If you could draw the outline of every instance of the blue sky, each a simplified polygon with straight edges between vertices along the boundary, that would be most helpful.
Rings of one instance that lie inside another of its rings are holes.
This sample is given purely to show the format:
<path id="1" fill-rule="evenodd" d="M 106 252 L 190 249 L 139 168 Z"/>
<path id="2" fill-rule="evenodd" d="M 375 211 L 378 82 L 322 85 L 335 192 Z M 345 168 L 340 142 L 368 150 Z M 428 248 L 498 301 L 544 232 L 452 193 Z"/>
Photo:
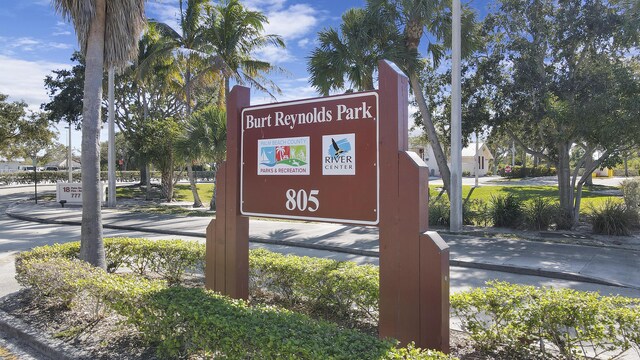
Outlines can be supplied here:
<path id="1" fill-rule="evenodd" d="M 41 103 L 49 101 L 43 83 L 43 78 L 53 70 L 72 66 L 70 60 L 72 52 L 78 48 L 75 34 L 72 26 L 55 13 L 49 0 L 23 0 L 17 1 L 3 0 L 0 9 L 0 93 L 8 94 L 11 100 L 23 100 L 29 104 L 31 109 L 37 109 Z M 309 84 L 306 69 L 307 57 L 315 46 L 317 32 L 327 27 L 337 27 L 340 23 L 340 15 L 349 8 L 365 6 L 365 0 L 327 0 L 323 1 L 299 0 L 249 0 L 241 2 L 250 8 L 260 10 L 268 16 L 270 22 L 266 27 L 266 32 L 283 36 L 287 46 L 286 50 L 271 48 L 263 49 L 259 56 L 287 70 L 289 74 L 285 77 L 273 78 L 284 92 L 279 101 L 317 96 L 316 92 Z M 147 16 L 177 26 L 178 0 L 151 0 L 146 3 Z M 483 14 L 486 12 L 486 0 L 476 0 L 470 4 Z M 270 101 L 264 94 L 252 93 L 252 104 Z M 80 135 L 78 131 L 73 136 L 73 148 L 79 148 Z M 62 132 L 60 138 L 62 143 L 66 143 L 66 134 Z M 106 139 L 106 129 L 101 137 Z"/>

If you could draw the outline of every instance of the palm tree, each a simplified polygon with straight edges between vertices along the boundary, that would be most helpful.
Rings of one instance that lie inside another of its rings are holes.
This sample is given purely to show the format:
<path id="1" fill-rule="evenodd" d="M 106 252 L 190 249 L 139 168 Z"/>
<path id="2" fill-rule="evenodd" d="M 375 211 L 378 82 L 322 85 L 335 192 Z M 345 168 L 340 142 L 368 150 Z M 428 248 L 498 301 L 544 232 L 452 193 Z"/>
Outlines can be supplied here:
<path id="1" fill-rule="evenodd" d="M 391 17 L 387 21 L 395 22 L 398 29 L 403 29 L 404 41 L 400 44 L 406 51 L 419 55 L 418 48 L 426 30 L 431 40 L 426 46 L 431 57 L 431 62 L 437 67 L 445 53 L 445 48 L 450 47 L 451 33 L 451 16 L 449 2 L 441 0 L 369 0 L 368 5 L 369 11 L 377 12 L 383 10 L 383 14 Z M 437 163 L 442 176 L 444 188 L 449 193 L 450 185 L 450 171 L 431 116 L 431 110 L 426 101 L 419 75 L 421 68 L 414 63 L 409 64 L 398 61 L 397 63 L 409 77 L 410 85 L 419 108 L 429 141 L 432 146 Z M 475 13 L 468 8 L 464 8 L 462 19 L 462 33 L 468 35 L 462 39 L 463 56 L 467 55 L 478 45 L 475 36 L 476 30 Z"/>
<path id="2" fill-rule="evenodd" d="M 184 0 L 179 0 L 180 10 L 180 26 L 181 34 L 165 23 L 152 21 L 165 40 L 165 45 L 157 49 L 154 55 L 149 57 L 147 62 L 152 62 L 157 57 L 162 57 L 172 54 L 185 62 L 185 66 L 183 78 L 184 82 L 185 110 L 185 119 L 189 118 L 192 112 L 193 106 L 192 94 L 194 81 L 196 77 L 200 78 L 224 68 L 224 63 L 220 57 L 207 53 L 207 41 L 203 24 L 207 11 L 209 0 L 186 0 L 186 8 Z M 187 168 L 191 189 L 194 199 L 194 208 L 203 206 L 197 190 L 191 161 L 187 161 Z M 198 74 L 194 74 L 194 65 L 203 65 Z"/>
<path id="3" fill-rule="evenodd" d="M 241 5 L 238 0 L 227 0 L 222 4 L 218 6 L 208 19 L 206 34 L 207 41 L 211 44 L 213 50 L 224 62 L 229 72 L 221 74 L 225 85 L 220 87 L 225 92 L 219 96 L 219 106 L 224 106 L 230 90 L 230 79 L 232 75 L 239 84 L 247 83 L 251 86 L 270 95 L 275 100 L 273 92 L 280 93 L 280 89 L 271 81 L 264 76 L 275 70 L 281 70 L 268 62 L 259 60 L 252 57 L 252 53 L 268 45 L 284 48 L 285 44 L 281 36 L 270 34 L 263 35 L 264 25 L 268 20 L 265 15 L 257 11 L 249 11 Z"/>
<path id="4" fill-rule="evenodd" d="M 145 25 L 144 0 L 53 0 L 54 7 L 64 18 L 73 22 L 78 41 L 86 61 L 82 124 L 82 162 L 83 208 L 81 234 L 80 258 L 95 266 L 106 268 L 104 248 L 102 237 L 101 196 L 100 190 L 99 141 L 102 93 L 102 84 L 104 67 L 122 68 L 136 56 L 138 39 Z"/>
<path id="5" fill-rule="evenodd" d="M 226 125 L 226 114 L 225 109 L 217 106 L 210 106 L 196 112 L 190 117 L 185 130 L 183 134 L 176 144 L 177 152 L 183 157 L 188 160 L 193 159 L 201 161 L 213 162 L 213 168 L 217 171 L 219 163 L 224 160 L 226 153 L 226 138 L 227 134 Z M 214 187 L 214 193 L 210 203 L 210 209 L 215 211 L 216 203 L 216 193 L 217 187 Z"/>
<path id="6" fill-rule="evenodd" d="M 383 17 L 381 11 L 370 11 L 360 8 L 353 8 L 346 11 L 342 16 L 342 23 L 339 31 L 332 28 L 319 32 L 318 36 L 320 45 L 311 54 L 307 68 L 311 76 L 311 83 L 322 95 L 327 96 L 332 91 L 339 90 L 345 88 L 345 78 L 352 88 L 346 92 L 370 90 L 374 90 L 374 73 L 377 68 L 377 64 L 380 59 L 390 59 L 405 58 L 404 62 L 409 62 L 408 54 L 402 55 L 398 52 L 402 47 L 392 45 L 399 42 L 402 38 L 394 23 L 387 21 L 388 17 Z"/>

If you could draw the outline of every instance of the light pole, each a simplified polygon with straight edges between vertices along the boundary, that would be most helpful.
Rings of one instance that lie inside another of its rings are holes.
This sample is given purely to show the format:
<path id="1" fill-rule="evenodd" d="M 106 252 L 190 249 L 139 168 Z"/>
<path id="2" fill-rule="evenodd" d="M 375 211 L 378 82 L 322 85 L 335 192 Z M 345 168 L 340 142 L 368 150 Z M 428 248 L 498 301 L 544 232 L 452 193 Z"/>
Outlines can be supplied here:
<path id="1" fill-rule="evenodd" d="M 462 183 L 461 179 L 462 171 L 462 163 L 461 122 L 461 9 L 460 0 L 453 0 L 452 7 L 452 93 L 451 97 L 452 101 L 451 108 L 451 149 L 450 214 L 450 231 L 460 231 L 462 228 Z"/>
<path id="2" fill-rule="evenodd" d="M 68 130 L 68 147 L 67 158 L 68 178 L 68 182 L 71 183 L 73 182 L 72 169 L 71 160 L 72 162 L 72 152 L 71 137 L 72 133 L 71 124 L 71 120 L 69 123 Z"/>
<path id="3" fill-rule="evenodd" d="M 114 68 L 110 68 L 108 72 L 108 94 L 109 100 L 108 123 L 108 197 L 107 205 L 112 208 L 116 206 L 116 196 L 115 161 L 115 137 L 114 114 L 115 109 L 114 98 L 115 100 L 114 91 Z"/>

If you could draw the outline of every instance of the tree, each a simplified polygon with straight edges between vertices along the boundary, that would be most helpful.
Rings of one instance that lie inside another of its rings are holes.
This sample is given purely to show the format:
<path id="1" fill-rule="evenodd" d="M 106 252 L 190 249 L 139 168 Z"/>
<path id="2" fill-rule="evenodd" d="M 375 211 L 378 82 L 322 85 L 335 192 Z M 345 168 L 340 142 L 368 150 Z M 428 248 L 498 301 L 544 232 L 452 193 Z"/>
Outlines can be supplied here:
<path id="1" fill-rule="evenodd" d="M 193 108 L 193 98 L 194 82 L 203 81 L 208 76 L 214 75 L 223 68 L 224 63 L 219 56 L 212 55 L 206 52 L 208 43 L 203 24 L 208 6 L 208 0 L 179 0 L 180 12 L 180 33 L 165 23 L 152 21 L 164 39 L 164 46 L 158 47 L 154 53 L 141 65 L 144 69 L 158 57 L 165 57 L 169 54 L 174 54 L 180 60 L 184 60 L 183 81 L 185 111 L 184 120 L 191 115 Z M 191 189 L 194 199 L 193 207 L 199 207 L 203 206 L 197 191 L 191 162 L 187 161 L 187 168 Z"/>
<path id="2" fill-rule="evenodd" d="M 227 134 L 226 123 L 226 113 L 223 107 L 210 106 L 195 113 L 191 116 L 183 134 L 177 142 L 176 147 L 179 153 L 187 160 L 192 159 L 213 162 L 213 167 L 216 171 L 220 163 L 224 160 L 226 153 L 226 138 Z M 215 211 L 216 205 L 216 187 L 214 187 L 214 194 L 211 200 L 210 209 Z"/>
<path id="3" fill-rule="evenodd" d="M 307 68 L 311 76 L 310 82 L 323 96 L 327 96 L 330 92 L 344 89 L 347 81 L 349 86 L 346 92 L 374 90 L 374 74 L 377 68 L 378 61 L 382 59 L 395 59 L 399 58 L 397 51 L 399 47 L 391 44 L 398 44 L 402 39 L 401 35 L 393 22 L 388 21 L 388 17 L 382 16 L 382 11 L 370 11 L 360 8 L 353 8 L 346 11 L 342 16 L 342 21 L 339 31 L 332 28 L 320 31 L 318 35 L 319 46 L 313 50 L 308 60 Z"/>
<path id="4" fill-rule="evenodd" d="M 27 114 L 27 104 L 23 102 L 7 102 L 8 96 L 0 93 L 0 155 L 10 158 L 15 156 L 16 147 L 20 147 L 27 142 L 43 138 L 49 134 L 48 125 L 47 121 L 41 113 L 33 114 Z"/>
<path id="5" fill-rule="evenodd" d="M 403 29 L 403 41 L 399 44 L 405 51 L 419 56 L 418 49 L 423 38 L 428 38 L 427 50 L 430 62 L 434 68 L 438 67 L 443 56 L 451 44 L 451 10 L 448 2 L 440 0 L 369 0 L 370 11 L 379 11 L 386 8 L 385 14 L 390 17 L 388 21 L 393 21 L 398 29 Z M 424 88 L 427 84 L 421 83 L 420 78 L 421 65 L 416 67 L 416 63 L 403 63 L 399 60 L 398 64 L 409 77 L 410 86 L 418 106 L 424 126 L 442 177 L 444 189 L 449 193 L 450 185 L 450 172 L 444 150 L 438 138 L 438 134 L 432 118 L 433 106 L 429 106 L 425 98 Z M 475 13 L 467 7 L 462 8 L 462 45 L 463 57 L 467 56 L 478 47 Z M 425 30 L 428 36 L 425 37 Z"/>
<path id="6" fill-rule="evenodd" d="M 621 2 L 569 0 L 559 2 L 548 0 L 501 0 L 498 13 L 487 17 L 484 27 L 490 40 L 485 56 L 479 58 L 477 68 L 478 86 L 476 90 L 476 97 L 488 97 L 492 108 L 490 124 L 507 134 L 528 153 L 548 161 L 557 167 L 560 205 L 572 223 L 578 220 L 582 187 L 595 169 L 606 164 L 612 157 L 640 143 L 640 114 L 637 99 L 640 94 L 640 74 L 638 70 L 638 40 L 640 25 L 630 2 Z M 571 150 L 575 147 L 582 148 L 582 156 L 571 167 Z M 591 155 L 597 152 L 599 156 L 591 162 Z M 581 167 L 585 167 L 583 175 L 578 172 Z"/>
<path id="7" fill-rule="evenodd" d="M 102 81 L 105 67 L 121 68 L 136 55 L 138 38 L 145 24 L 144 0 L 53 0 L 54 8 L 66 19 L 73 22 L 81 51 L 86 61 L 82 122 L 82 162 L 83 208 L 81 236 L 80 258 L 97 267 L 106 268 L 102 230 L 99 157 L 99 139 L 102 93 Z"/>
<path id="8" fill-rule="evenodd" d="M 230 89 L 230 79 L 232 75 L 236 81 L 241 84 L 247 83 L 253 87 L 268 94 L 275 100 L 273 92 L 280 93 L 278 86 L 264 76 L 275 70 L 280 70 L 268 62 L 253 58 L 254 53 L 268 45 L 272 45 L 281 48 L 285 47 L 284 41 L 280 36 L 271 34 L 263 34 L 264 24 L 268 22 L 267 17 L 260 12 L 247 10 L 238 0 L 226 0 L 221 4 L 215 7 L 213 12 L 207 18 L 205 33 L 207 43 L 211 45 L 213 52 L 225 63 L 225 69 L 222 73 L 223 86 L 219 89 L 224 90 L 219 97 L 218 106 L 225 106 Z"/>
<path id="9" fill-rule="evenodd" d="M 74 124 L 79 130 L 82 119 L 82 106 L 85 66 L 82 54 L 76 51 L 73 54 L 70 60 L 77 63 L 71 70 L 63 69 L 52 71 L 54 75 L 47 75 L 44 80 L 44 83 L 50 98 L 49 102 L 41 105 L 41 108 L 47 112 L 47 117 L 51 123 L 67 122 L 69 125 Z"/>
<path id="10" fill-rule="evenodd" d="M 332 83 L 343 85 L 345 76 L 359 90 L 369 88 L 366 79 L 373 78 L 372 72 L 376 70 L 375 59 L 387 58 L 397 64 L 409 78 L 411 87 L 421 115 L 421 119 L 441 172 L 445 190 L 449 190 L 450 174 L 446 157 L 440 142 L 432 117 L 433 108 L 426 100 L 424 90 L 425 84 L 420 79 L 420 72 L 427 66 L 438 67 L 450 43 L 451 36 L 450 11 L 446 2 L 439 0 L 369 0 L 365 14 L 358 10 L 344 14 L 342 40 L 336 31 L 321 32 L 321 48 L 314 50 L 308 67 L 314 86 L 324 93 L 336 88 Z M 467 55 L 477 47 L 475 13 L 466 7 L 463 11 L 463 34 L 467 35 L 463 40 L 463 54 Z M 429 40 L 427 56 L 421 56 L 417 49 L 426 30 Z M 374 34 L 385 39 L 377 46 Z M 351 76 L 351 71 L 358 76 Z"/>

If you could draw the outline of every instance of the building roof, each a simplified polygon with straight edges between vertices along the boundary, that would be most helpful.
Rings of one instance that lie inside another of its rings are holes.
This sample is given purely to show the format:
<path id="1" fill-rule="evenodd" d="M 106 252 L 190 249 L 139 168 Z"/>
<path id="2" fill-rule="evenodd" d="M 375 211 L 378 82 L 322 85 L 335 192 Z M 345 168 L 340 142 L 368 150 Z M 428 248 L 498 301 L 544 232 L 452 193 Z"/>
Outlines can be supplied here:
<path id="1" fill-rule="evenodd" d="M 472 157 L 476 156 L 476 152 L 475 151 L 476 147 L 476 143 L 474 142 L 470 142 L 466 147 L 462 149 L 462 157 Z M 482 155 L 483 149 L 484 146 L 486 150 L 486 151 L 489 155 L 490 156 L 486 158 L 494 159 L 491 153 L 488 148 L 486 148 L 485 144 L 481 142 L 482 143 L 478 143 L 478 150 Z"/>

